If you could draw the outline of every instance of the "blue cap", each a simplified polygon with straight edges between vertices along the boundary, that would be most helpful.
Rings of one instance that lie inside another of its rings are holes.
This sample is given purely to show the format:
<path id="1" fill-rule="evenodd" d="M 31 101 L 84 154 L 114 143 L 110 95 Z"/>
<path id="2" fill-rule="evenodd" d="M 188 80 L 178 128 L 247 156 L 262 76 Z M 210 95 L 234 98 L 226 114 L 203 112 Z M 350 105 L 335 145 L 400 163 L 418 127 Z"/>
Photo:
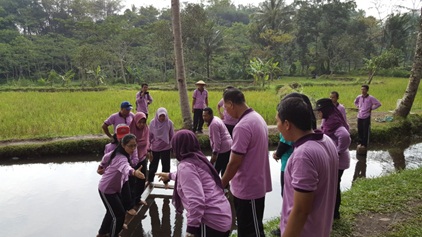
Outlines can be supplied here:
<path id="1" fill-rule="evenodd" d="M 132 105 L 127 101 L 125 101 L 121 103 L 121 109 L 123 109 L 123 108 L 127 110 L 131 110 L 132 109 Z"/>

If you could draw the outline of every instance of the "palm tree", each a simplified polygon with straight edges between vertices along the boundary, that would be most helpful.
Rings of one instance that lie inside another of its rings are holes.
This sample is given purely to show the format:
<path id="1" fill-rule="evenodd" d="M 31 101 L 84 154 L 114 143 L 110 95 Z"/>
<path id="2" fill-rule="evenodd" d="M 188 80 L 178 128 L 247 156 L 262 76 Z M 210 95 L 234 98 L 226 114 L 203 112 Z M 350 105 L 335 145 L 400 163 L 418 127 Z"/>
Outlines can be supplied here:
<path id="1" fill-rule="evenodd" d="M 176 76 L 179 93 L 181 110 L 182 114 L 183 124 L 183 128 L 187 129 L 191 129 L 192 125 L 192 121 L 187 90 L 186 78 L 185 77 L 185 70 L 183 52 L 182 35 L 181 31 L 180 10 L 180 5 L 179 0 L 171 0 L 171 6 L 173 19 L 172 20 L 173 27 L 174 45 L 175 56 L 176 72 Z"/>

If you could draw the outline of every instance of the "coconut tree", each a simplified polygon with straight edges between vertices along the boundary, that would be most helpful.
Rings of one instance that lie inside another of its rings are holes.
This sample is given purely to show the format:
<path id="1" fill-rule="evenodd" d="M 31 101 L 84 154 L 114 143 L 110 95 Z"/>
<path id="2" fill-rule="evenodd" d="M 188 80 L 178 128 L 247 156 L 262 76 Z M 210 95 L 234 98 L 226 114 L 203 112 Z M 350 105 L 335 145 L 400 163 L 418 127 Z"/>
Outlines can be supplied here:
<path id="1" fill-rule="evenodd" d="M 409 114 L 415 98 L 417 93 L 421 78 L 422 74 L 422 15 L 421 15 L 419 27 L 419 32 L 417 37 L 416 48 L 414 58 L 414 60 L 408 85 L 404 95 L 394 112 L 394 115 L 401 117 L 405 117 Z M 422 8 L 421 11 L 422 14 Z"/>
<path id="2" fill-rule="evenodd" d="M 173 19 L 172 19 L 174 42 L 175 59 L 176 71 L 176 77 L 179 93 L 181 110 L 183 122 L 183 128 L 187 129 L 191 129 L 192 125 L 192 121 L 187 90 L 187 85 L 185 75 L 185 70 L 183 52 L 182 35 L 181 30 L 180 9 L 180 5 L 179 0 L 171 0 L 171 6 Z"/>

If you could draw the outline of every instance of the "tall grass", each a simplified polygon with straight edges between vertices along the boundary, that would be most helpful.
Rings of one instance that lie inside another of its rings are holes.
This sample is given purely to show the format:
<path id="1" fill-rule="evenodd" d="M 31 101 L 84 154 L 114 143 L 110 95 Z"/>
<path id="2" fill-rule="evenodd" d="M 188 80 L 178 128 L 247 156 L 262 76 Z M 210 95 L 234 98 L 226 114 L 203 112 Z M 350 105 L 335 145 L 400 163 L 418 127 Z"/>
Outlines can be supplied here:
<path id="1" fill-rule="evenodd" d="M 0 140 L 59 137 L 103 133 L 101 127 L 105 119 L 113 113 L 118 112 L 122 101 L 126 100 L 135 105 L 135 96 L 137 91 L 133 89 L 125 90 L 112 89 L 101 92 L 0 92 Z M 274 88 L 278 84 L 288 85 L 294 82 L 306 84 L 300 91 L 311 97 L 313 101 L 324 97 L 328 97 L 330 92 L 334 90 L 338 91 L 340 95 L 340 102 L 350 108 L 354 107 L 353 102 L 355 98 L 360 92 L 360 82 L 346 82 L 327 80 L 314 80 L 299 78 L 286 78 L 272 83 L 271 87 L 264 91 L 244 91 L 248 105 L 261 114 L 268 124 L 275 124 L 275 116 L 276 106 L 280 99 Z M 396 106 L 396 100 L 402 98 L 408 81 L 404 79 L 385 78 L 376 80 L 370 88 L 370 93 L 380 100 L 383 105 L 379 110 L 384 111 L 393 110 Z M 180 128 L 182 124 L 178 91 L 165 91 L 153 90 L 149 92 L 155 101 L 150 105 L 150 120 L 155 115 L 155 111 L 160 107 L 165 107 L 168 111 L 170 119 L 174 122 L 176 128 Z M 213 110 L 217 110 L 217 104 L 222 96 L 222 91 L 209 91 L 209 105 Z M 416 112 L 422 111 L 422 96 L 419 92 L 411 111 Z M 191 103 L 193 91 L 189 91 L 190 104 Z"/>

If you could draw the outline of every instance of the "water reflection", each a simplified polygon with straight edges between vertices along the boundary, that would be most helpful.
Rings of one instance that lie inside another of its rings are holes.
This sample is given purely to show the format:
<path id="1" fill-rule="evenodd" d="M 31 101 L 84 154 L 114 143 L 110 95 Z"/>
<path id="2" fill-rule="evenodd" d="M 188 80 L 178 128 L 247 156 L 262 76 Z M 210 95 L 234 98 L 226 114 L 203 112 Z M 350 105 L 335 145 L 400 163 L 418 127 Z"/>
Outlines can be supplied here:
<path id="1" fill-rule="evenodd" d="M 354 181 L 359 178 L 366 178 L 367 160 L 367 152 L 363 152 L 365 153 L 356 153 L 356 158 L 357 160 L 353 177 L 353 181 Z"/>

